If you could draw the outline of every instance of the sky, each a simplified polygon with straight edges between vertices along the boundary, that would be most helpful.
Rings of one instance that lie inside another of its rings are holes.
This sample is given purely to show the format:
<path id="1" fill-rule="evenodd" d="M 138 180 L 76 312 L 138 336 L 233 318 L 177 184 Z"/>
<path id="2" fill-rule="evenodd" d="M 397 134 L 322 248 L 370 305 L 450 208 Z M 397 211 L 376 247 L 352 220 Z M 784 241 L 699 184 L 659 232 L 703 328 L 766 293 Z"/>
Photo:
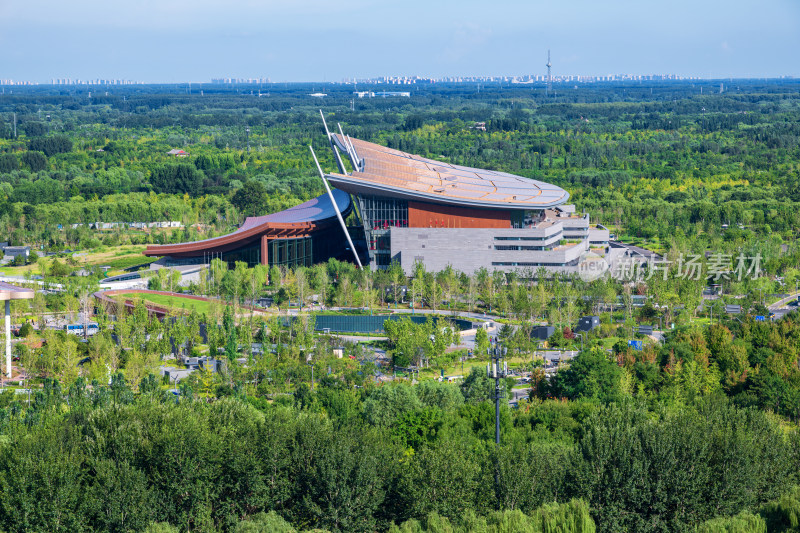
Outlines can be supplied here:
<path id="1" fill-rule="evenodd" d="M 547 50 L 551 49 L 553 75 L 666 74 L 707 78 L 800 76 L 800 0 L 483 0 L 133 0 L 0 0 L 0 78 L 48 83 L 52 78 L 121 79 L 149 82 L 209 82 L 212 77 L 269 78 L 274 82 L 290 81 L 337 82 L 347 78 L 410 75 L 437 77 L 545 74 Z"/>

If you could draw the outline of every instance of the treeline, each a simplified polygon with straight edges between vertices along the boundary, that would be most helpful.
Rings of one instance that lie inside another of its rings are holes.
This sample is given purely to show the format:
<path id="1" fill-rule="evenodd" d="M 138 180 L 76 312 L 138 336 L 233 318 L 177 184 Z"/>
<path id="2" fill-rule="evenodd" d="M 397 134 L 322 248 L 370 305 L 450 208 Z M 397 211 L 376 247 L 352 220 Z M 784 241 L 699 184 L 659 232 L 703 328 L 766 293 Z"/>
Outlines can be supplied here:
<path id="1" fill-rule="evenodd" d="M 399 531 L 432 531 L 437 521 L 458 528 L 487 523 L 474 531 L 593 531 L 593 521 L 600 531 L 692 531 L 706 520 L 756 511 L 798 482 L 800 441 L 796 430 L 787 432 L 765 413 L 732 407 L 719 398 L 696 402 L 679 410 L 627 401 L 605 407 L 593 402 L 543 401 L 518 412 L 502 408 L 502 445 L 494 446 L 494 408 L 480 393 L 494 386 L 480 371 L 460 387 L 430 381 L 414 387 L 404 384 L 352 389 L 334 377 L 325 377 L 314 392 L 301 385 L 294 396 L 278 396 L 271 402 L 225 389 L 231 397 L 209 403 L 193 399 L 187 388 L 179 399 L 161 390 L 153 376 L 143 378 L 136 393 L 117 375 L 110 386 L 85 387 L 81 379 L 66 391 L 50 381 L 27 408 L 8 394 L 1 396 L 0 487 L 0 526 L 8 531 L 140 531 L 160 521 L 190 531 L 237 531 L 241 520 L 265 520 L 258 514 L 273 511 L 299 529 L 321 528 L 331 531 Z M 490 529 L 502 521 L 519 524 L 518 529 Z"/>
<path id="2" fill-rule="evenodd" d="M 18 245 L 40 243 L 45 250 L 58 252 L 68 248 L 95 248 L 103 244 L 114 246 L 129 244 L 184 242 L 219 234 L 229 229 L 232 220 L 238 220 L 239 216 L 236 210 L 225 197 L 209 196 L 186 200 L 170 195 L 150 193 L 108 195 L 102 199 L 88 200 L 78 197 L 71 199 L 33 205 L 0 201 L 0 226 L 8 241 Z M 167 234 L 146 233 L 141 230 L 129 228 L 101 231 L 89 227 L 97 222 L 158 222 L 163 221 L 179 221 L 186 227 Z M 187 227 L 197 223 L 209 227 L 202 233 L 198 228 Z"/>

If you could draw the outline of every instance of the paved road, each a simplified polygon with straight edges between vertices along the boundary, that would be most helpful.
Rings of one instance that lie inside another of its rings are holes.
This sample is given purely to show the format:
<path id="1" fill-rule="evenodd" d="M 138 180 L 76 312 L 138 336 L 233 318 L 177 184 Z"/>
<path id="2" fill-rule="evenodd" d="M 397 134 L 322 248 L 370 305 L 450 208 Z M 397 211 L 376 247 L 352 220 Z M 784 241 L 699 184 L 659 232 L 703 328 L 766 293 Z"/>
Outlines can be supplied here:
<path id="1" fill-rule="evenodd" d="M 768 306 L 769 311 L 773 311 L 779 309 L 788 307 L 788 303 L 792 301 L 796 301 L 800 293 L 796 293 L 780 300 Z"/>
<path id="2" fill-rule="evenodd" d="M 360 342 L 364 341 L 368 342 L 384 340 L 388 338 L 385 336 L 372 336 L 354 335 L 338 334 L 332 333 L 331 336 L 339 338 L 346 341 L 353 342 Z"/>
<path id="3" fill-rule="evenodd" d="M 0 281 L 2 281 L 13 284 L 36 284 L 42 287 L 50 289 L 54 291 L 59 291 L 63 289 L 62 285 L 57 283 L 52 283 L 39 280 L 28 280 L 22 276 L 0 276 Z"/>
<path id="4" fill-rule="evenodd" d="M 526 388 L 524 389 L 512 389 L 512 394 L 510 400 L 509 398 L 509 403 L 515 403 L 522 399 L 528 399 L 531 388 Z"/>
<path id="5" fill-rule="evenodd" d="M 434 310 L 430 309 L 416 309 L 412 310 L 407 308 L 399 308 L 397 309 L 389 309 L 392 313 L 419 314 L 434 314 L 451 315 L 457 318 L 460 317 L 465 317 L 478 320 L 492 321 L 501 318 L 496 316 L 483 313 L 465 312 L 459 312 L 453 313 L 447 308 Z"/>
<path id="6" fill-rule="evenodd" d="M 426 315 L 424 314 L 450 315 L 456 318 L 464 317 L 477 320 L 493 321 L 502 318 L 492 315 L 488 315 L 483 313 L 465 312 L 460 311 L 453 313 L 445 308 L 436 310 L 428 309 L 416 309 L 412 310 L 407 308 L 377 308 L 372 310 L 376 314 L 413 314 Z M 368 310 L 364 308 L 350 307 L 328 307 L 324 310 L 331 311 L 348 311 L 358 309 Z M 302 311 L 320 310 L 320 306 L 307 307 Z M 294 308 L 289 310 L 289 314 L 297 314 L 298 309 Z"/>

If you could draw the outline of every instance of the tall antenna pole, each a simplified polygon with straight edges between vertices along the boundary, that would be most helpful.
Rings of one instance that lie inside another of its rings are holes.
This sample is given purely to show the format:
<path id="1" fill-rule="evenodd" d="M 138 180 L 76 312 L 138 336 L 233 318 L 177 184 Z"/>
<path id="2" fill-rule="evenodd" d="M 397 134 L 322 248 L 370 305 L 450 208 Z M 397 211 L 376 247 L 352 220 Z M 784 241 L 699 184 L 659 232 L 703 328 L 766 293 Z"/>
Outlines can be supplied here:
<path id="1" fill-rule="evenodd" d="M 550 56 L 550 51 L 548 48 L 547 65 L 546 63 L 547 71 L 547 80 L 546 95 L 550 96 L 548 95 L 552 92 L 552 88 L 551 65 L 552 67 Z"/>

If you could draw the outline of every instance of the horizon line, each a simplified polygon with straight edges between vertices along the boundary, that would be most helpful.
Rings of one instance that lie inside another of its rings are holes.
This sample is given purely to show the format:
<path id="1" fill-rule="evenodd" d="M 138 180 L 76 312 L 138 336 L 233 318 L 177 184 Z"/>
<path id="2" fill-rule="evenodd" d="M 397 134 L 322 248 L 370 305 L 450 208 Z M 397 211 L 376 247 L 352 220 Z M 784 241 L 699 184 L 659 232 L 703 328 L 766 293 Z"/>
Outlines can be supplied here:
<path id="1" fill-rule="evenodd" d="M 95 77 L 91 78 L 71 77 L 52 77 L 45 81 L 29 80 L 16 80 L 12 78 L 0 78 L 0 87 L 63 86 L 86 86 L 119 87 L 139 85 L 255 85 L 306 84 L 321 84 L 330 86 L 364 84 L 399 86 L 407 86 L 440 83 L 463 84 L 492 83 L 512 83 L 522 85 L 546 84 L 547 80 L 515 81 L 533 76 L 542 76 L 537 74 L 518 75 L 456 75 L 437 77 L 430 77 L 414 75 L 396 75 L 349 79 L 345 78 L 339 81 L 321 80 L 276 80 L 227 76 L 205 80 L 155 81 L 146 81 L 112 77 Z M 771 81 L 776 80 L 783 81 L 800 79 L 800 76 L 789 74 L 766 76 L 721 76 L 717 77 L 685 76 L 674 74 L 622 74 L 588 75 L 571 74 L 554 77 L 552 83 L 580 83 L 584 84 L 601 83 L 674 82 L 733 81 Z M 386 80 L 415 80 L 411 84 Z M 59 84 L 57 80 L 69 80 Z M 465 78 L 457 81 L 451 78 Z M 602 79 L 611 77 L 616 79 Z"/>

